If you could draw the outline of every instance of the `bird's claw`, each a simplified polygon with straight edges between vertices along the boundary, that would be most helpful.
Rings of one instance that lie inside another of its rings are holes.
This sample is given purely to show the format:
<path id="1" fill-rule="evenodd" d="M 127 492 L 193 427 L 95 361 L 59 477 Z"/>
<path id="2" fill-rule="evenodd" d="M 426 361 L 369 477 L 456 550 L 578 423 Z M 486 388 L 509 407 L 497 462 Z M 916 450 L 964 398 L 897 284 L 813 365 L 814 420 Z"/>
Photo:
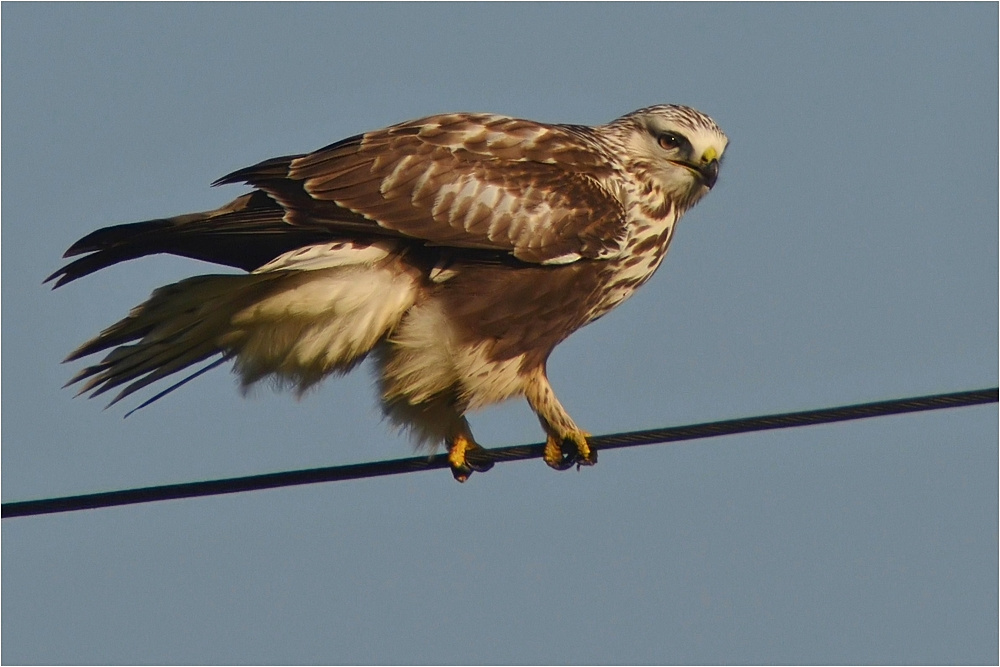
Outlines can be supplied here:
<path id="1" fill-rule="evenodd" d="M 543 457 L 547 465 L 557 470 L 567 470 L 575 465 L 578 470 L 583 466 L 590 466 L 597 463 L 597 451 L 586 442 L 589 434 L 581 432 L 568 435 L 561 439 L 551 435 L 547 439 L 544 450 Z"/>
<path id="2" fill-rule="evenodd" d="M 494 466 L 494 462 L 488 457 L 486 450 L 472 440 L 460 436 L 454 441 L 449 449 L 448 458 L 451 471 L 455 479 L 463 484 L 473 472 L 486 472 Z"/>

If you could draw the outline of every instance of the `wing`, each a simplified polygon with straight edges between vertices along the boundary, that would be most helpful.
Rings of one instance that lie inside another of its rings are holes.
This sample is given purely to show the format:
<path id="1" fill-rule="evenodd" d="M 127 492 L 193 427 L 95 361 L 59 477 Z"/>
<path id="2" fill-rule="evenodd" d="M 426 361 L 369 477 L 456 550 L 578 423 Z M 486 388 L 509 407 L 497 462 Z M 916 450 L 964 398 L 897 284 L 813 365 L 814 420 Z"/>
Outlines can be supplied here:
<path id="1" fill-rule="evenodd" d="M 386 237 L 410 238 L 428 245 L 480 251 L 467 254 L 470 260 L 495 261 L 497 253 L 527 263 L 567 263 L 583 258 L 600 258 L 619 251 L 626 239 L 624 208 L 600 183 L 611 173 L 610 159 L 591 138 L 591 128 L 546 124 L 485 114 L 446 114 L 408 122 L 341 141 L 309 154 L 277 157 L 229 174 L 214 184 L 246 182 L 258 189 L 214 211 L 107 227 L 78 240 L 64 256 L 81 256 L 46 278 L 60 286 L 116 263 L 155 253 L 170 253 L 252 271 L 287 252 L 309 245 L 339 240 L 368 241 Z"/>
<path id="2" fill-rule="evenodd" d="M 323 228 L 293 227 L 284 222 L 285 209 L 263 192 L 255 190 L 214 211 L 112 226 L 100 229 L 80 239 L 67 250 L 63 257 L 81 256 L 47 277 L 46 282 L 56 280 L 57 287 L 117 263 L 152 254 L 169 253 L 251 271 L 285 252 L 314 243 L 329 241 L 329 231 Z"/>
<path id="3" fill-rule="evenodd" d="M 580 128 L 549 125 L 498 116 L 474 114 L 448 114 L 416 120 L 354 137 L 305 155 L 266 161 L 223 177 L 216 184 L 245 182 L 264 191 L 287 210 L 283 220 L 293 226 L 308 228 L 325 227 L 334 235 L 363 234 L 366 223 L 372 234 L 400 235 L 425 241 L 429 245 L 508 252 L 523 262 L 557 263 L 601 257 L 620 248 L 625 239 L 624 212 L 620 202 L 599 184 L 610 171 L 607 159 Z"/>

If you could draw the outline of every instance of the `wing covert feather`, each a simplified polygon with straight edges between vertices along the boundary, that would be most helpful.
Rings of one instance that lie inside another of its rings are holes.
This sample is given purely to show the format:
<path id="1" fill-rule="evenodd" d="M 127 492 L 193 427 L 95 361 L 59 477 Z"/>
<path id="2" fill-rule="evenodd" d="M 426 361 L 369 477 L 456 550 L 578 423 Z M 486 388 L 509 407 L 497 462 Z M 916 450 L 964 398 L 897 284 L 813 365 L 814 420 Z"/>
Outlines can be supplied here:
<path id="1" fill-rule="evenodd" d="M 340 211 L 355 227 L 360 216 L 384 230 L 423 240 L 432 245 L 499 250 L 527 262 L 571 261 L 580 257 L 596 258 L 619 249 L 624 240 L 624 209 L 600 184 L 600 178 L 610 170 L 607 158 L 570 128 L 484 114 L 446 114 L 401 124 L 348 139 L 288 161 L 284 178 L 276 177 L 275 161 L 266 161 L 260 173 L 253 166 L 226 177 L 219 182 L 245 181 L 264 190 L 289 209 L 285 219 L 292 224 L 324 225 L 336 230 Z"/>

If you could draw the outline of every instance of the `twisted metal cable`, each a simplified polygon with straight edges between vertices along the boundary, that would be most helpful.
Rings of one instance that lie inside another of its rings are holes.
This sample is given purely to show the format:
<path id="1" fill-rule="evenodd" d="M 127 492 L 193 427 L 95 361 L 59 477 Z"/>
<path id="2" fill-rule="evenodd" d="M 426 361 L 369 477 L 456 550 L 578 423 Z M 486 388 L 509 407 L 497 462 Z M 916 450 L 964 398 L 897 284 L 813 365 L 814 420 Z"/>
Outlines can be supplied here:
<path id="1" fill-rule="evenodd" d="M 2 519 L 185 498 L 225 494 L 281 487 L 393 475 L 448 467 L 447 454 L 410 458 L 264 474 L 243 477 L 166 485 L 38 500 L 2 503 Z M 658 444 L 741 433 L 796 427 L 998 402 L 998 388 L 899 399 L 829 408 L 597 436 L 588 439 L 589 444 L 598 451 L 643 445 Z M 523 460 L 541 457 L 545 445 L 539 443 L 484 450 L 480 457 L 497 463 Z"/>

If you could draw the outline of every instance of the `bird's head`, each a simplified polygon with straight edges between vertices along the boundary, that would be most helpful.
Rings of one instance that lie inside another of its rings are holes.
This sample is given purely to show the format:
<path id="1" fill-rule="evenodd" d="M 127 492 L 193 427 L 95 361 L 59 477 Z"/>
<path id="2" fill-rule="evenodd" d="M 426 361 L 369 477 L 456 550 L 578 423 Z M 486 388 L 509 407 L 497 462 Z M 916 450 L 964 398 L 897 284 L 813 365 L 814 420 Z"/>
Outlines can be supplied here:
<path id="1" fill-rule="evenodd" d="M 609 127 L 615 128 L 624 147 L 624 168 L 637 176 L 640 182 L 653 186 L 684 209 L 694 204 L 716 184 L 720 164 L 729 139 L 711 118 L 692 108 L 676 105 L 659 105 L 637 110 L 611 123 Z"/>

